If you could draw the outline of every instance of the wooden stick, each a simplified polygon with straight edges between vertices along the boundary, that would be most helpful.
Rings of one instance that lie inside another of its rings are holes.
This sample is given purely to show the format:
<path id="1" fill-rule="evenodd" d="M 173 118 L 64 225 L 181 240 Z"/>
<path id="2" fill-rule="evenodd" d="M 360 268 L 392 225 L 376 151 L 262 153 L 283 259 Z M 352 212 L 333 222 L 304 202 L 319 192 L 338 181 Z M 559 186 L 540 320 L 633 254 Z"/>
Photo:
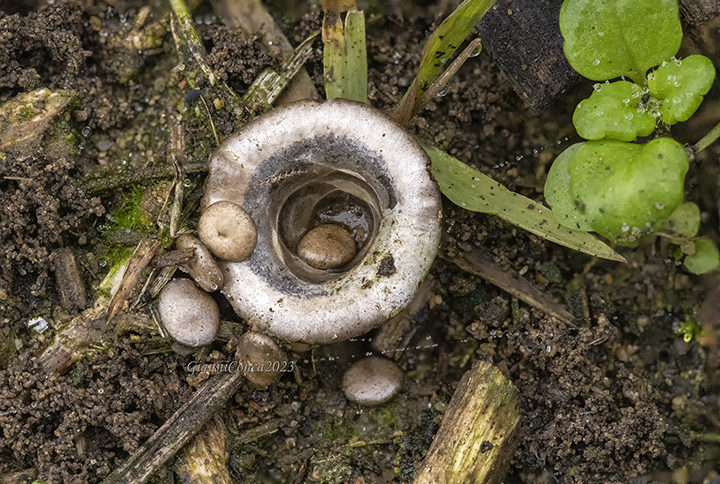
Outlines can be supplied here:
<path id="1" fill-rule="evenodd" d="M 241 372 L 219 374 L 207 382 L 194 394 L 192 398 L 173 414 L 138 451 L 122 466 L 109 475 L 101 484 L 142 484 L 161 466 L 177 453 L 227 401 L 239 388 L 243 380 Z"/>
<path id="2" fill-rule="evenodd" d="M 513 384 L 504 377 L 502 373 L 488 362 L 478 361 L 463 377 L 452 398 L 439 430 L 432 444 L 414 484 L 496 484 L 503 481 L 518 444 L 520 436 L 519 428 L 518 393 Z"/>
<path id="3" fill-rule="evenodd" d="M 439 255 L 447 260 L 454 263 L 463 270 L 481 277 L 487 281 L 521 300 L 570 326 L 575 327 L 573 315 L 561 304 L 554 301 L 524 278 L 516 273 L 503 270 L 498 264 L 493 261 L 489 254 L 474 247 L 470 252 L 460 254 L 450 258 L 443 254 Z"/>

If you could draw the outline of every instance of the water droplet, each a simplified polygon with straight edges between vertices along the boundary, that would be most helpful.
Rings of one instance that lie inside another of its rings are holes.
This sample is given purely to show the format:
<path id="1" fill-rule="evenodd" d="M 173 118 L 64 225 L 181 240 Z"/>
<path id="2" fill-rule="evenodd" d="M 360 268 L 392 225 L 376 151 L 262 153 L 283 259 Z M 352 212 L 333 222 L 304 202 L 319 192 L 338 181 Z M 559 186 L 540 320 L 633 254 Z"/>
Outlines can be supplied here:
<path id="1" fill-rule="evenodd" d="M 603 35 L 604 37 L 604 32 L 600 31 L 599 33 L 598 31 L 598 35 L 602 37 Z"/>
<path id="2" fill-rule="evenodd" d="M 87 137 L 91 135 L 92 133 L 91 127 L 87 126 L 83 128 L 81 132 L 84 137 Z"/>
<path id="3" fill-rule="evenodd" d="M 626 105 L 630 103 L 630 98 L 625 98 L 624 100 L 623 98 L 623 103 L 627 104 Z"/>
<path id="4" fill-rule="evenodd" d="M 597 111 L 594 113 L 598 116 L 603 116 L 604 114 L 605 113 L 601 110 Z"/>
<path id="5" fill-rule="evenodd" d="M 471 186 L 472 188 L 476 188 L 476 185 L 472 184 Z"/>
<path id="6" fill-rule="evenodd" d="M 479 181 L 481 179 L 477 177 L 473 177 L 474 182 L 475 181 Z"/>
<path id="7" fill-rule="evenodd" d="M 218 285 L 216 284 L 212 284 L 210 288 L 211 288 L 212 291 L 216 291 L 218 289 Z"/>
<path id="8" fill-rule="evenodd" d="M 602 85 L 598 83 L 597 83 L 593 85 L 593 89 L 598 92 L 602 90 Z"/>
<path id="9" fill-rule="evenodd" d="M 467 203 L 463 202 L 462 201 L 461 206 L 465 207 L 467 205 L 465 204 Z"/>
<path id="10" fill-rule="evenodd" d="M 630 120 L 632 120 L 634 116 L 632 113 L 629 112 L 625 114 L 625 119 Z"/>
<path id="11" fill-rule="evenodd" d="M 645 94 L 649 93 L 649 88 L 646 86 L 645 85 L 642 89 L 642 93 Z"/>
<path id="12" fill-rule="evenodd" d="M 482 44 L 478 44 L 477 47 L 470 52 L 469 57 L 475 57 L 479 55 L 482 49 Z"/>
<path id="13" fill-rule="evenodd" d="M 674 97 L 673 99 L 673 103 L 676 104 L 681 102 L 681 99 L 678 97 Z"/>
<path id="14" fill-rule="evenodd" d="M 191 186 L 191 180 L 189 178 L 185 178 L 183 185 L 187 188 Z"/>
<path id="15" fill-rule="evenodd" d="M 667 67 L 668 63 L 667 61 L 663 61 L 661 64 L 662 67 Z"/>
<path id="16" fill-rule="evenodd" d="M 595 59 L 593 63 L 593 65 L 597 66 L 598 65 L 600 64 L 600 60 L 599 59 Z"/>
<path id="17" fill-rule="evenodd" d="M 448 86 L 446 85 L 441 88 L 441 89 L 437 94 L 436 96 L 439 97 L 443 97 L 447 95 L 449 91 Z"/>
<path id="18" fill-rule="evenodd" d="M 653 81 L 655 78 L 655 74 L 653 73 L 649 73 L 647 77 L 648 81 Z"/>

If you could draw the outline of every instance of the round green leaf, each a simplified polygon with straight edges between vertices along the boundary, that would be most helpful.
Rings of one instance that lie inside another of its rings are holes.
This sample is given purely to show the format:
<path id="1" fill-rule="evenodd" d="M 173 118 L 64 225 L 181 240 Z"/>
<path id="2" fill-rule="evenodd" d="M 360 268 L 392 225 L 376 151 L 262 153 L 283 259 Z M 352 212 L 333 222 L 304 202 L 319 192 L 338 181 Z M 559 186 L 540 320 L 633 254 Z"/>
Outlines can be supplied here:
<path id="1" fill-rule="evenodd" d="M 566 227 L 586 231 L 591 231 L 593 230 L 586 218 L 584 211 L 579 210 L 570 194 L 570 187 L 571 181 L 568 169 L 569 164 L 573 156 L 586 143 L 578 143 L 569 147 L 555 159 L 548 173 L 544 189 L 544 194 L 547 202 L 551 207 L 554 215 L 560 224 Z"/>
<path id="2" fill-rule="evenodd" d="M 595 84 L 594 91 L 590 97 L 579 103 L 573 115 L 573 122 L 580 136 L 590 140 L 599 140 L 604 138 L 625 141 L 632 141 L 638 136 L 649 136 L 653 131 L 656 124 L 655 119 L 643 109 L 638 110 L 638 104 L 642 96 L 641 88 L 637 84 L 627 81 L 619 81 L 606 84 Z"/>
<path id="3" fill-rule="evenodd" d="M 698 239 L 695 243 L 695 253 L 686 257 L 684 263 L 688 270 L 695 274 L 704 274 L 716 270 L 720 264 L 720 254 L 717 247 L 713 241 L 706 239 Z"/>
<path id="4" fill-rule="evenodd" d="M 648 70 L 677 53 L 683 35 L 678 15 L 677 0 L 564 0 L 560 16 L 560 29 L 565 40 L 564 47 L 565 54 L 573 68 L 585 77 L 594 80 L 607 80 L 622 76 L 628 77 L 641 84 Z"/>
<path id="5" fill-rule="evenodd" d="M 694 237 L 697 233 L 699 229 L 701 220 L 699 207 L 695 204 L 691 202 L 685 202 L 679 206 L 663 224 L 662 231 L 668 237 L 680 243 L 684 240 Z"/>
<path id="6" fill-rule="evenodd" d="M 570 195 L 576 207 L 582 211 L 593 230 L 618 243 L 633 243 L 642 236 L 654 232 L 659 225 L 673 213 L 683 200 L 684 177 L 688 169 L 687 155 L 682 145 L 669 138 L 660 138 L 643 145 L 612 141 L 588 141 L 572 156 L 567 168 L 570 178 Z"/>
<path id="7" fill-rule="evenodd" d="M 660 109 L 660 119 L 667 124 L 671 125 L 689 119 L 699 106 L 712 85 L 715 75 L 715 69 L 711 61 L 706 57 L 699 55 L 694 55 L 682 60 L 676 60 L 669 62 L 663 62 L 659 68 L 648 75 L 648 87 L 652 96 L 664 100 Z"/>

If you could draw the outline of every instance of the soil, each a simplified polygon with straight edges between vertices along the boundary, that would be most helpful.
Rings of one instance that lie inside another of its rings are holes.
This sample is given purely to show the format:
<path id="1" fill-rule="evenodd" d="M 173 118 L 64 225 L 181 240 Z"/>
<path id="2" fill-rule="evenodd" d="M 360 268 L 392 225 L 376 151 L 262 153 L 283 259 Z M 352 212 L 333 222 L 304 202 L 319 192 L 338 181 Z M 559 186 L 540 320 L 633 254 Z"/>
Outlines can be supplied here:
<path id="1" fill-rule="evenodd" d="M 526 279 L 568 307 L 576 319 L 574 326 L 556 321 L 440 257 L 434 266 L 431 301 L 416 315 L 417 331 L 397 360 L 406 378 L 402 392 L 387 404 L 366 409 L 347 401 L 340 389 L 344 369 L 371 351 L 372 335 L 295 354 L 298 370 L 264 391 L 245 383 L 220 415 L 226 429 L 227 467 L 234 482 L 351 483 L 412 482 L 458 383 L 476 358 L 493 362 L 519 389 L 523 437 L 505 482 L 599 483 L 604 482 L 713 482 L 720 471 L 720 405 L 717 331 L 718 287 L 717 276 L 693 277 L 674 258 L 675 247 L 660 238 L 619 250 L 628 264 L 599 260 L 559 247 L 491 216 L 468 212 L 444 200 L 445 233 L 442 253 L 449 257 L 479 247 L 510 273 Z M 182 125 L 188 161 L 204 160 L 212 149 L 206 113 L 212 111 L 213 129 L 222 138 L 233 131 L 238 115 L 212 106 L 213 92 L 207 85 L 192 86 L 182 74 L 164 2 L 123 1 L 70 0 L 43 6 L 34 1 L 0 3 L 0 104 L 41 87 L 70 90 L 76 100 L 58 129 L 74 149 L 60 153 L 47 149 L 52 134 L 40 134 L 34 149 L 5 155 L 0 166 L 0 480 L 19 473 L 50 483 L 99 482 L 129 457 L 209 376 L 189 374 L 186 368 L 191 361 L 228 362 L 235 351 L 219 342 L 192 355 L 177 354 L 153 331 L 113 334 L 62 374 L 47 373 L 36 358 L 80 308 L 62 307 L 62 279 L 55 280 L 53 250 L 66 246 L 74 252 L 90 307 L 103 296 L 98 285 L 123 249 L 117 243 L 136 241 L 153 228 L 124 220 L 131 209 L 146 205 L 141 182 L 111 190 L 85 191 L 87 178 L 165 166 L 173 124 Z M 488 54 L 484 53 L 467 63 L 437 100 L 411 122 L 410 130 L 525 196 L 543 202 L 542 187 L 550 160 L 575 139 L 570 117 L 575 103 L 589 92 L 589 84 L 574 86 L 539 116 L 531 116 Z M 419 6 L 397 2 L 394 9 L 374 5 L 368 24 L 369 101 L 381 111 L 394 107 L 412 81 L 425 39 L 447 13 L 445 3 Z M 282 63 L 265 52 L 260 40 L 225 27 L 204 3 L 195 11 L 196 26 L 215 74 L 241 95 L 264 69 Z M 702 234 L 718 240 L 718 147 L 717 143 L 693 163 L 687 179 L 687 198 L 700 206 L 703 216 Z M 269 9 L 294 46 L 322 25 L 322 10 L 299 2 L 289 11 L 282 2 L 269 2 Z M 693 142 L 719 121 L 717 81 L 697 116 L 674 134 L 682 142 Z M 681 55 L 700 51 L 720 66 L 717 24 L 711 21 L 705 32 L 688 36 Z M 322 55 L 319 43 L 305 66 L 322 96 Z M 190 174 L 185 182 L 188 207 L 200 198 L 203 174 Z M 685 341 L 677 331 L 686 322 L 699 322 L 706 336 Z M 177 458 L 155 475 L 158 481 L 182 475 L 183 459 Z M 50 324 L 43 333 L 29 327 L 28 320 L 41 317 Z M 219 295 L 224 318 L 242 324 Z M 197 213 L 183 221 L 194 229 Z"/>

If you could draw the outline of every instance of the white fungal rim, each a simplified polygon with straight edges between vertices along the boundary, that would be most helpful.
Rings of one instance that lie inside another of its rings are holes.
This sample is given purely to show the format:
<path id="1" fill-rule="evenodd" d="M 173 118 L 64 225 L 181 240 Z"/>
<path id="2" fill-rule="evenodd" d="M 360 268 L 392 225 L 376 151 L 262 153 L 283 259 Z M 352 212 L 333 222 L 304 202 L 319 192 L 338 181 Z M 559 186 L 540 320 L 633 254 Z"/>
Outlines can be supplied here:
<path id="1" fill-rule="evenodd" d="M 321 104 L 305 101 L 284 106 L 258 118 L 230 137 L 210 158 L 203 208 L 223 199 L 239 204 L 254 218 L 258 231 L 258 243 L 253 255 L 239 263 L 219 262 L 226 278 L 223 292 L 239 315 L 253 324 L 254 328 L 283 340 L 315 344 L 340 341 L 365 333 L 396 314 L 412 300 L 418 286 L 429 270 L 438 248 L 441 232 L 439 190 L 429 174 L 429 159 L 424 151 L 404 129 L 385 115 L 364 104 L 343 100 L 332 100 Z M 273 226 L 278 214 L 271 211 L 278 184 L 291 183 L 294 177 L 313 177 L 313 166 L 350 173 L 366 181 L 377 193 L 381 205 L 379 229 L 370 247 L 357 265 L 336 277 L 316 284 L 302 280 L 289 269 L 280 248 L 283 244 Z"/>

